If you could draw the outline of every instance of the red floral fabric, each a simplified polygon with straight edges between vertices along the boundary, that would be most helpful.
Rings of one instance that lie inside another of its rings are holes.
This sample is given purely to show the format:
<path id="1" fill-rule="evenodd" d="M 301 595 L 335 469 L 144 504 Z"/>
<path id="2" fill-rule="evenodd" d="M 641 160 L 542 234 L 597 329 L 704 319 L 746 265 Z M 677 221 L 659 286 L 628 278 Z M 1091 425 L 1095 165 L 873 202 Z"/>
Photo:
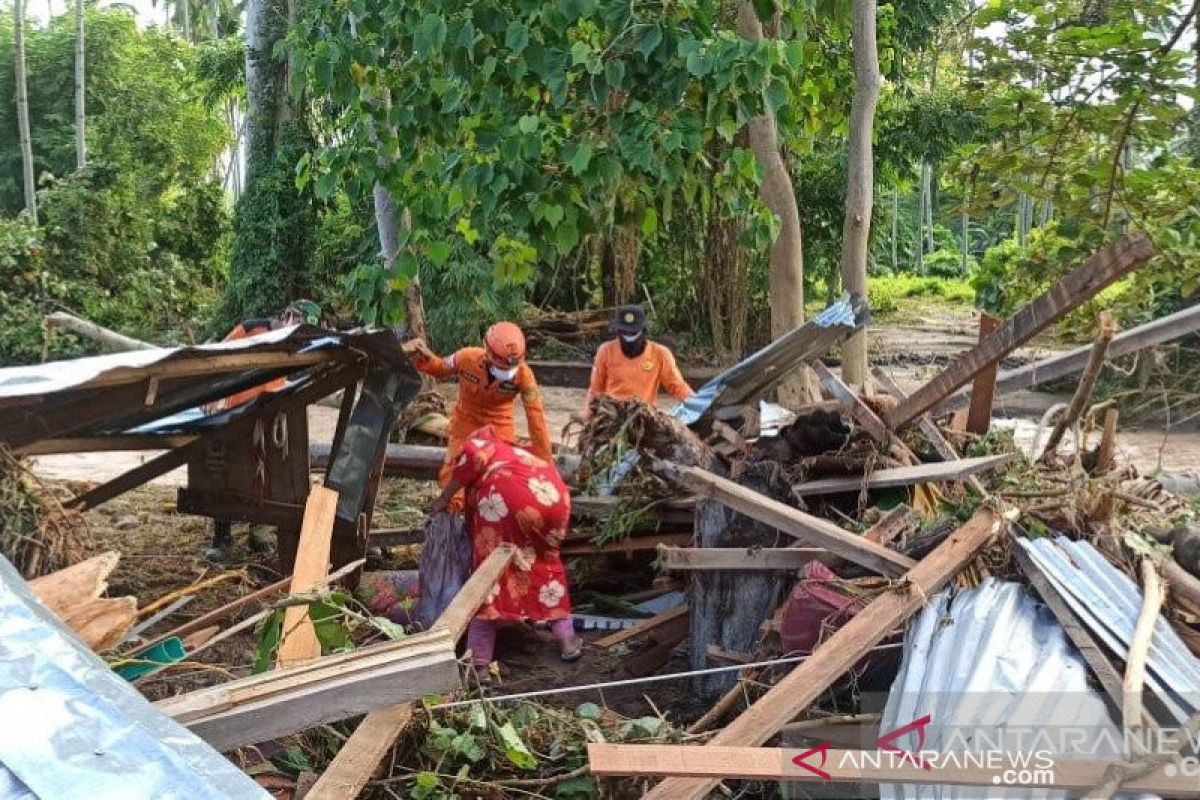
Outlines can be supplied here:
<path id="1" fill-rule="evenodd" d="M 488 620 L 554 620 L 568 617 L 571 612 L 566 573 L 558 551 L 569 527 L 570 493 L 552 464 L 515 445 L 503 441 L 490 426 L 479 429 L 466 439 L 454 467 L 454 478 L 466 488 L 466 520 L 471 535 L 475 567 L 479 566 L 498 545 L 506 542 L 514 545 L 518 552 L 476 616 Z"/>

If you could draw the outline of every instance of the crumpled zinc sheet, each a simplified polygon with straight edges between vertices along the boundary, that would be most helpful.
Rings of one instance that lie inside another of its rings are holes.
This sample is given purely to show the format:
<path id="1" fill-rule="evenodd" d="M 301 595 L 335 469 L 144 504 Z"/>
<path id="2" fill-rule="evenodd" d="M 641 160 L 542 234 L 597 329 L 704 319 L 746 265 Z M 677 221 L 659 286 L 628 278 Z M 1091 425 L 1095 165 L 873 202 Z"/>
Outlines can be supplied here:
<path id="1" fill-rule="evenodd" d="M 185 798 L 189 800 L 269 798 L 269 794 L 212 748 L 181 725 L 158 712 L 136 689 L 118 676 L 34 597 L 31 591 L 8 561 L 0 557 L 0 798 L 127 800 Z"/>

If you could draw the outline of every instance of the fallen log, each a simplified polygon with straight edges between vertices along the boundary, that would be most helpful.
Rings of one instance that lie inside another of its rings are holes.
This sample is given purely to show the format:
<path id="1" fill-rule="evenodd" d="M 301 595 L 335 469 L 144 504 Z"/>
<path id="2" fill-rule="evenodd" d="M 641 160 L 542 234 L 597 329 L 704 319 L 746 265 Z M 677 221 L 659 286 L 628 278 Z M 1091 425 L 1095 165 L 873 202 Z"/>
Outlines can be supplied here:
<path id="1" fill-rule="evenodd" d="M 63 329 L 96 341 L 112 352 L 121 352 L 137 350 L 149 350 L 158 349 L 158 346 L 111 330 L 90 321 L 58 310 L 43 317 L 47 325 Z"/>
<path id="2" fill-rule="evenodd" d="M 384 471 L 386 475 L 417 480 L 435 480 L 447 453 L 445 447 L 399 444 L 392 443 L 387 446 L 384 464 Z M 310 444 L 310 468 L 315 471 L 323 469 L 328 465 L 330 454 L 330 445 L 322 443 Z M 579 467 L 579 457 L 573 454 L 565 453 L 556 456 L 556 466 L 564 479 L 568 479 Z"/>
<path id="3" fill-rule="evenodd" d="M 1200 303 L 1167 316 L 1122 332 L 1113 337 L 1107 356 L 1114 358 L 1132 354 L 1149 347 L 1169 342 L 1200 330 Z M 1023 390 L 1078 372 L 1086 366 L 1092 346 L 1089 344 L 1059 355 L 1054 355 L 1025 366 L 1000 372 L 997 378 L 995 392 L 1001 395 Z M 970 405 L 970 392 L 965 391 L 956 394 L 936 406 L 936 412 L 943 415 Z"/>
<path id="4" fill-rule="evenodd" d="M 989 765 L 977 767 L 979 753 L 948 753 L 937 756 L 932 767 L 925 766 L 907 752 L 827 749 L 803 759 L 805 752 L 799 749 L 707 745 L 703 747 L 674 745 L 616 744 L 588 743 L 589 769 L 594 776 L 656 777 L 669 776 L 658 788 L 669 784 L 708 785 L 727 779 L 781 782 L 965 786 L 995 788 L 998 771 Z M 1106 773 L 1124 762 L 1053 758 L 1049 782 L 1038 784 L 1038 789 L 1048 792 L 1054 790 L 1089 791 L 1103 780 Z M 1120 788 L 1131 793 L 1147 793 L 1172 797 L 1200 797 L 1200 783 L 1186 771 L 1163 764 L 1150 773 L 1124 782 Z M 1019 772 L 1027 765 L 1027 754 L 1023 754 L 1003 766 Z M 676 794 L 671 798 L 702 797 L 698 794 Z M 660 797 L 657 789 L 646 797 Z M 813 768 L 801 767 L 796 758 Z"/>
<path id="5" fill-rule="evenodd" d="M 1028 305 L 1023 308 L 980 343 L 955 359 L 943 372 L 917 390 L 884 417 L 888 425 L 894 431 L 939 404 L 986 368 L 1017 348 L 1094 296 L 1107 286 L 1149 261 L 1157 251 L 1145 234 L 1139 232 L 1126 235 L 1100 250 Z"/>
<path id="6" fill-rule="evenodd" d="M 863 655 L 924 605 L 928 596 L 939 589 L 969 563 L 1005 525 L 1005 520 L 989 508 L 980 508 L 971 519 L 955 531 L 929 555 L 905 574 L 904 579 L 876 598 L 823 642 L 810 657 L 775 685 L 746 711 L 723 729 L 698 751 L 727 745 L 760 746 L 793 719 L 836 680 L 859 661 Z M 668 778 L 644 796 L 656 800 L 701 800 L 720 778 Z M 923 780 L 928 782 L 929 776 L 922 771 Z"/>

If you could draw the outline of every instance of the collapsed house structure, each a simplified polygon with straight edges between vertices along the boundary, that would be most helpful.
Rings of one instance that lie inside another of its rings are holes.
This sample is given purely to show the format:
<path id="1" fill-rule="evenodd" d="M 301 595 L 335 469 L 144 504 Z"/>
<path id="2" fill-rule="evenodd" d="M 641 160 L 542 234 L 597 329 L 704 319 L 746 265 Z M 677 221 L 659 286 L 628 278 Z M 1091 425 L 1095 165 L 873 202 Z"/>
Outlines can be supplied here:
<path id="1" fill-rule="evenodd" d="M 577 454 L 559 454 L 559 467 L 575 484 L 572 518 L 582 525 L 624 516 L 623 534 L 599 545 L 577 532 L 564 543 L 563 555 L 589 558 L 650 551 L 686 594 L 655 593 L 684 600 L 590 642 L 597 648 L 630 648 L 629 674 L 653 674 L 683 647 L 693 691 L 712 705 L 687 731 L 702 745 L 589 744 L 592 775 L 633 777 L 648 798 L 704 797 L 721 780 L 853 784 L 869 797 L 950 795 L 975 796 L 993 780 L 985 768 L 872 762 L 888 734 L 928 715 L 935 719 L 911 729 L 932 749 L 962 747 L 958 734 L 968 725 L 1059 723 L 1110 732 L 1181 726 L 1200 735 L 1200 579 L 1172 559 L 1169 547 L 1130 546 L 1131 534 L 1171 519 L 1169 503 L 1146 497 L 1145 483 L 1114 463 L 1115 414 L 1106 414 L 1099 447 L 1061 459 L 1052 446 L 1034 462 L 985 438 L 995 395 L 1081 370 L 1078 413 L 1088 406 L 1097 359 L 1183 335 L 1200 323 L 1195 309 L 1030 368 L 999 372 L 1000 359 L 1154 254 L 1148 239 L 1135 233 L 1105 248 L 908 396 L 882 372 L 861 393 L 847 386 L 819 360 L 868 321 L 864 302 L 847 298 L 742 363 L 713 377 L 674 416 L 620 406 L 598 416 Z M 229 345 L 134 353 L 0 372 L 0 443 L 20 454 L 115 448 L 167 448 L 166 454 L 77 498 L 76 508 L 88 508 L 170 469 L 188 464 L 189 486 L 179 493 L 179 510 L 276 525 L 290 578 L 173 630 L 180 636 L 273 597 L 304 597 L 356 570 L 368 547 L 420 542 L 421 532 L 371 529 L 374 490 L 383 472 L 432 480 L 444 450 L 387 443 L 392 421 L 419 385 L 389 333 L 336 334 L 301 327 Z M 429 631 L 322 657 L 300 603 L 289 608 L 276 669 L 163 700 L 155 709 L 223 752 L 365 713 L 308 797 L 357 796 L 428 695 L 457 690 L 455 643 L 513 554 L 503 546 L 479 568 Z M 1171 771 L 1179 755 L 1055 749 L 1054 775 L 1030 797 L 1057 791 L 1109 796 L 1119 790 L 1200 797 L 1200 780 Z M 888 667 L 876 711 L 849 719 L 807 714 L 848 675 L 863 677 L 890 651 L 904 654 Z M 302 408 L 338 389 L 346 389 L 332 446 L 314 449 L 313 466 L 326 470 L 325 487 L 308 488 L 309 452 Z M 816 372 L 827 398 L 782 421 L 762 401 L 781 378 L 806 365 Z M 279 375 L 289 375 L 289 388 L 214 418 L 191 409 Z M 776 738 L 822 755 L 820 764 L 792 760 L 798 749 L 762 747 Z M 1147 515 L 1134 529 L 1118 524 L 1119 508 Z M 226 446 L 245 437 L 271 443 L 264 451 Z M 1070 696 L 1072 703 L 1038 704 L 1038 692 Z M 1165 578 L 1171 602 L 1162 607 L 1156 586 Z M 958 424 L 939 423 L 934 416 L 960 410 Z M 988 693 L 985 705 L 970 703 L 969 691 Z"/>

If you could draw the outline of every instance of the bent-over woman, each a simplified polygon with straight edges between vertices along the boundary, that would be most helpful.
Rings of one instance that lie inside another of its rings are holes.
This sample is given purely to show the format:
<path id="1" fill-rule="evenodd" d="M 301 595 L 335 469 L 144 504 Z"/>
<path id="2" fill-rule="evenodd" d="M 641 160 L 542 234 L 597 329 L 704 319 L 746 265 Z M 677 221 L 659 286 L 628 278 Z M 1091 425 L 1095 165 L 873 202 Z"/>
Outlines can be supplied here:
<path id="1" fill-rule="evenodd" d="M 470 537 L 476 569 L 500 543 L 512 543 L 517 552 L 468 628 L 468 643 L 476 668 L 485 668 L 492 661 L 497 629 L 507 622 L 549 621 L 564 660 L 577 660 L 582 653 L 582 639 L 574 634 L 566 573 L 559 551 L 568 529 L 570 510 L 570 494 L 553 464 L 520 447 L 504 441 L 490 425 L 468 436 L 453 467 L 451 479 L 433 505 L 434 512 L 444 510 L 460 488 L 466 491 L 465 515 Z"/>

